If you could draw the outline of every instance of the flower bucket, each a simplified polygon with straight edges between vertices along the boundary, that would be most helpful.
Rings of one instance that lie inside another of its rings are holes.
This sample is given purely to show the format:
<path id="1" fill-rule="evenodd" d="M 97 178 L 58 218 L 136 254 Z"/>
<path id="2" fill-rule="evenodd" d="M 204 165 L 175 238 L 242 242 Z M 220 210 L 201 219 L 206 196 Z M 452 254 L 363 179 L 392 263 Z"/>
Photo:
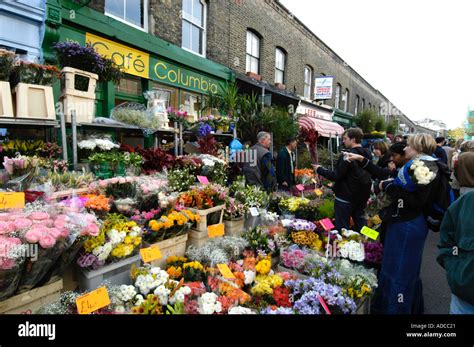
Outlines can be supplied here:
<path id="1" fill-rule="evenodd" d="M 124 163 L 118 163 L 115 169 L 115 175 L 118 176 L 125 177 L 126 175 L 126 168 Z"/>
<path id="2" fill-rule="evenodd" d="M 79 268 L 78 267 L 77 276 L 78 285 L 81 290 L 90 291 L 99 287 L 106 281 L 112 285 L 131 284 L 132 280 L 130 276 L 131 265 L 140 266 L 141 260 L 140 253 L 131 257 L 104 266 L 96 270 L 90 270 Z"/>
<path id="3" fill-rule="evenodd" d="M 211 225 L 223 223 L 223 219 L 225 204 L 217 206 L 204 210 L 200 210 L 192 208 L 189 208 L 190 211 L 196 214 L 200 214 L 201 219 L 194 229 L 199 232 L 205 232 L 207 235 L 208 227 Z"/>

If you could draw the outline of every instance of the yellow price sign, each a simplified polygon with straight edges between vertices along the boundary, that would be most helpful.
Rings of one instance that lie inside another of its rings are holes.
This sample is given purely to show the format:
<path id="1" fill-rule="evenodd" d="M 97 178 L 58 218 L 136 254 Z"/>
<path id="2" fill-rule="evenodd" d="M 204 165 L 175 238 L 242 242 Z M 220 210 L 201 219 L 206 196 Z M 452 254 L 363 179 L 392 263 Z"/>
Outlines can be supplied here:
<path id="1" fill-rule="evenodd" d="M 25 204 L 25 193 L 23 192 L 4 192 L 0 193 L 0 209 L 17 209 L 24 208 Z"/>
<path id="2" fill-rule="evenodd" d="M 208 227 L 208 234 L 209 238 L 212 238 L 222 236 L 225 234 L 224 227 L 224 223 L 219 223 L 221 224 L 217 224 L 209 226 Z"/>
<path id="3" fill-rule="evenodd" d="M 368 226 L 364 226 L 361 230 L 361 234 L 362 234 L 368 237 L 373 240 L 377 240 L 378 236 L 379 236 L 379 232 L 377 232 L 377 231 L 367 227 Z"/>
<path id="4" fill-rule="evenodd" d="M 110 299 L 106 287 L 100 287 L 95 290 L 81 296 L 76 299 L 76 303 L 79 314 L 89 314 L 93 312 L 109 305 L 110 303 Z"/>
<path id="5" fill-rule="evenodd" d="M 230 269 L 227 264 L 217 264 L 217 266 L 219 270 L 224 277 L 224 278 L 231 279 L 235 279 L 235 277 L 231 270 Z"/>
<path id="6" fill-rule="evenodd" d="M 160 250 L 159 247 L 155 245 L 147 248 L 144 248 L 140 249 L 140 253 L 143 260 L 146 263 L 162 258 L 162 255 Z"/>

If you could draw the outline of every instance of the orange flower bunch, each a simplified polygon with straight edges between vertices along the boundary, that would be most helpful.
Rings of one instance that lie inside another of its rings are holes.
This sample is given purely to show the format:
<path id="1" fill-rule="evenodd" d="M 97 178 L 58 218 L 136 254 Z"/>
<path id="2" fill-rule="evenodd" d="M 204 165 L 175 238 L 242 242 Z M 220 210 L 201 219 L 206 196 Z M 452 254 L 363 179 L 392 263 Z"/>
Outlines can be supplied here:
<path id="1" fill-rule="evenodd" d="M 171 278 L 175 280 L 177 280 L 181 278 L 182 276 L 182 268 L 180 267 L 170 266 L 166 271 L 170 277 Z"/>
<path id="2" fill-rule="evenodd" d="M 95 211 L 101 211 L 108 212 L 110 209 L 109 202 L 109 198 L 108 198 L 104 195 L 99 195 L 90 194 L 83 196 L 88 199 L 86 203 L 85 202 L 85 207 Z"/>
<path id="3" fill-rule="evenodd" d="M 295 171 L 295 175 L 296 177 L 301 176 L 307 176 L 311 177 L 311 178 L 315 176 L 314 170 L 312 169 L 296 169 Z"/>
<path id="4" fill-rule="evenodd" d="M 232 288 L 231 290 L 226 293 L 226 297 L 227 297 L 232 300 L 239 303 L 240 305 L 250 302 L 251 298 L 249 294 L 248 294 L 242 290 L 237 288 Z"/>
<path id="5" fill-rule="evenodd" d="M 246 270 L 250 270 L 255 271 L 255 267 L 257 262 L 257 259 L 254 257 L 246 257 L 245 259 L 244 257 L 243 268 Z"/>

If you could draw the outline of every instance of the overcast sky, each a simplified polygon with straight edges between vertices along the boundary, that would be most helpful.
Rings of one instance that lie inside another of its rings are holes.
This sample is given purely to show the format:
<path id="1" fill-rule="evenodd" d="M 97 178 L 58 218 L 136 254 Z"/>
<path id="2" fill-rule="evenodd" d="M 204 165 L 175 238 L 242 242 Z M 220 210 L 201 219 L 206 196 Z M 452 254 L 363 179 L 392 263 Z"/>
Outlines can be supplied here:
<path id="1" fill-rule="evenodd" d="M 469 106 L 474 109 L 474 28 L 473 23 L 474 1 L 468 0 L 279 0 L 286 7 L 354 69 L 391 101 L 413 121 L 427 117 L 442 120 L 451 128 L 461 127 Z"/>

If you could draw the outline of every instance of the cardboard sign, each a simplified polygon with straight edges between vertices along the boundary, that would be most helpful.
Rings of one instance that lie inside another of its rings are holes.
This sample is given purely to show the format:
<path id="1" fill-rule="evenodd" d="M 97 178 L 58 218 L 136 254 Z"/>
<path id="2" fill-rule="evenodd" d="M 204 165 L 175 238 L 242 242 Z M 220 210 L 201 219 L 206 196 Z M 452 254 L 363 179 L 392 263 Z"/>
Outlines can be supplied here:
<path id="1" fill-rule="evenodd" d="M 146 263 L 162 258 L 162 255 L 160 250 L 159 247 L 155 245 L 147 248 L 144 248 L 140 249 L 140 253 L 143 260 Z"/>
<path id="2" fill-rule="evenodd" d="M 315 189 L 314 191 L 315 193 L 318 197 L 323 195 L 323 191 L 320 189 Z"/>
<path id="3" fill-rule="evenodd" d="M 209 184 L 209 181 L 207 177 L 205 176 L 197 176 L 198 181 L 202 184 Z"/>
<path id="4" fill-rule="evenodd" d="M 368 226 L 364 226 L 361 230 L 361 234 L 362 234 L 368 237 L 373 240 L 377 240 L 378 236 L 379 236 L 379 232 L 377 232 L 377 231 L 367 227 Z"/>
<path id="5" fill-rule="evenodd" d="M 227 264 L 217 264 L 217 266 L 219 270 L 223 276 L 224 278 L 231 279 L 235 279 L 235 277 L 233 273 L 231 271 Z"/>
<path id="6" fill-rule="evenodd" d="M 109 305 L 110 303 L 110 299 L 106 287 L 100 287 L 95 290 L 81 296 L 76 299 L 76 303 L 79 314 L 89 314 L 93 312 Z"/>
<path id="7" fill-rule="evenodd" d="M 335 226 L 333 224 L 329 218 L 326 218 L 319 221 L 319 222 L 322 226 L 324 229 L 324 230 L 328 231 L 334 229 Z"/>
<path id="8" fill-rule="evenodd" d="M 0 209 L 17 209 L 24 208 L 25 204 L 25 193 L 23 192 L 4 192 L 0 193 Z"/>
<path id="9" fill-rule="evenodd" d="M 322 297 L 323 296 L 318 295 L 319 302 L 320 302 L 323 307 L 324 311 L 325 309 L 326 314 L 330 315 L 331 313 L 327 305 Z"/>
<path id="10" fill-rule="evenodd" d="M 304 185 L 303 184 L 300 184 L 296 185 L 296 188 L 300 191 L 304 191 L 305 189 Z"/>
<path id="11" fill-rule="evenodd" d="M 208 234 L 209 238 L 212 238 L 222 236 L 224 235 L 224 223 L 220 223 L 222 224 L 217 224 L 209 226 L 208 227 Z"/>
<path id="12" fill-rule="evenodd" d="M 255 207 L 251 207 L 249 210 L 249 211 L 253 217 L 255 217 L 259 216 L 259 212 L 257 208 Z"/>

